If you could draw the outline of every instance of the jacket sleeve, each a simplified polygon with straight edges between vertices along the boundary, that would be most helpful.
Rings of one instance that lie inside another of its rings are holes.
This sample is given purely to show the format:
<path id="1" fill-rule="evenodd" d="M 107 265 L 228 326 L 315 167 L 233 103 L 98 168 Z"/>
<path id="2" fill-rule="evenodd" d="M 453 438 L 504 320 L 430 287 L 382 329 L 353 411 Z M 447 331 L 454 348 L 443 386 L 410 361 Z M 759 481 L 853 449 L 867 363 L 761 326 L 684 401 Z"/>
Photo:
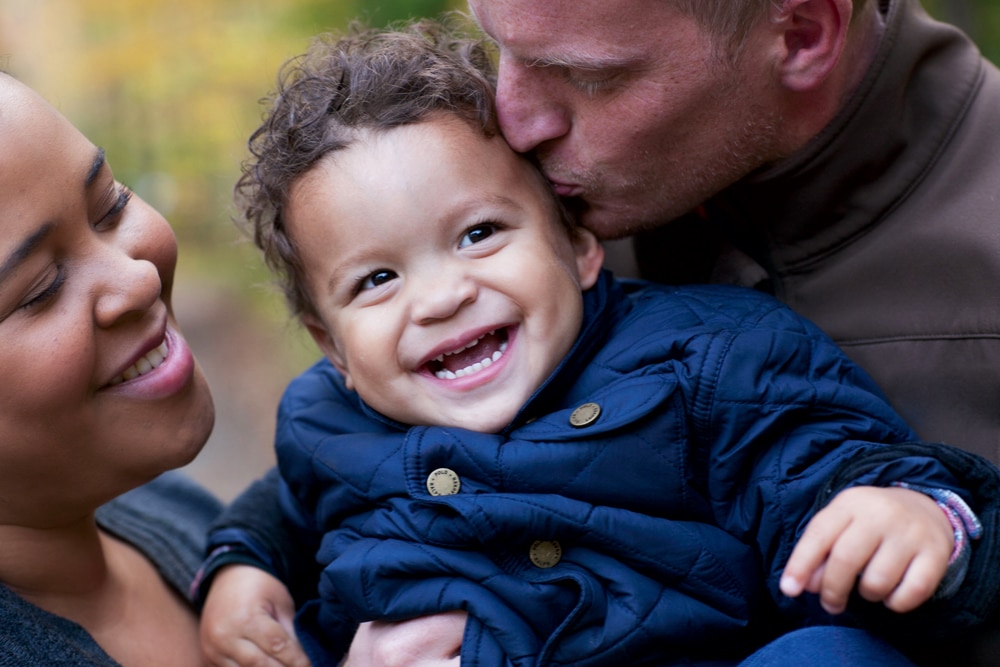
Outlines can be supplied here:
<path id="1" fill-rule="evenodd" d="M 932 445 L 909 444 L 917 439 L 891 407 L 870 378 L 811 324 L 782 309 L 765 314 L 754 326 L 739 328 L 713 341 L 692 391 L 696 432 L 707 448 L 708 492 L 721 525 L 756 542 L 767 569 L 767 588 L 775 600 L 790 616 L 826 616 L 817 605 L 807 609 L 801 600 L 790 600 L 781 595 L 778 584 L 783 566 L 813 513 L 837 491 L 852 485 L 888 486 L 897 481 L 954 491 L 978 514 L 990 514 L 990 496 L 972 492 L 979 479 L 969 474 L 977 468 L 956 452 Z M 952 609 L 971 603 L 974 617 L 985 600 L 958 598 L 949 603 Z M 977 562 L 994 549 L 992 536 L 974 547 Z M 936 614 L 942 626 L 969 621 Z M 990 465 L 976 474 L 990 478 L 996 473 Z M 918 618 L 909 614 L 900 620 L 913 628 Z M 967 577 L 972 586 L 978 571 L 972 570 Z"/>
<path id="2" fill-rule="evenodd" d="M 276 468 L 273 468 L 237 497 L 210 527 L 206 557 L 198 573 L 192 591 L 199 605 L 204 603 L 214 575 L 222 567 L 232 564 L 250 565 L 267 571 L 285 583 L 297 603 L 314 597 L 319 568 L 314 557 L 319 538 L 306 515 L 289 509 L 296 506 Z"/>

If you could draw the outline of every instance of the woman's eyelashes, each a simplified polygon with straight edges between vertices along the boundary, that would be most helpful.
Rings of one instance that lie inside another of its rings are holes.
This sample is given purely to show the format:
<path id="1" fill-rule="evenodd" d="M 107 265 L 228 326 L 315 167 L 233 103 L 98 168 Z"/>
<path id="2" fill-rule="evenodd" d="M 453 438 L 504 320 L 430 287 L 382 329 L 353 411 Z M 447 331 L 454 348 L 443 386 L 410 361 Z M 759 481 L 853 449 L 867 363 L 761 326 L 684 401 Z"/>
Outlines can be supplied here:
<path id="1" fill-rule="evenodd" d="M 99 218 L 94 223 L 94 227 L 102 227 L 111 226 L 117 222 L 120 216 L 133 196 L 132 190 L 123 184 L 116 183 L 113 192 L 113 196 L 111 204 Z"/>
<path id="2" fill-rule="evenodd" d="M 66 281 L 66 268 L 61 265 L 54 265 L 54 273 L 47 273 L 45 278 L 32 288 L 18 307 L 18 310 L 29 311 L 42 307 L 56 296 Z M 125 185 L 116 183 L 110 197 L 111 203 L 93 224 L 95 230 L 110 227 L 116 224 L 122 213 L 133 196 L 133 192 Z"/>
<path id="3" fill-rule="evenodd" d="M 54 275 L 46 282 L 41 283 L 38 287 L 30 292 L 22 303 L 18 307 L 19 310 L 29 311 L 44 305 L 56 296 L 64 283 L 65 283 L 66 275 L 65 269 L 61 266 L 56 266 Z"/>

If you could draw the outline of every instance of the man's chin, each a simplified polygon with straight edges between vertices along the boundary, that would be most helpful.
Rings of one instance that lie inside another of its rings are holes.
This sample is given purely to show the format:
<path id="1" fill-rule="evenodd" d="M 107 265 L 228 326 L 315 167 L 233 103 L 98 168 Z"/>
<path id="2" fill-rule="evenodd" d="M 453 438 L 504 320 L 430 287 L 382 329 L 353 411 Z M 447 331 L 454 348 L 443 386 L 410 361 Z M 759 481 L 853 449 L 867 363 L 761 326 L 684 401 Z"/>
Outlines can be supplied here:
<path id="1" fill-rule="evenodd" d="M 624 209 L 617 209 L 613 210 L 599 205 L 592 206 L 581 201 L 579 212 L 572 212 L 575 218 L 581 226 L 591 231 L 602 241 L 613 241 L 628 237 L 656 226 L 654 223 L 644 224 L 636 218 L 634 212 Z"/>

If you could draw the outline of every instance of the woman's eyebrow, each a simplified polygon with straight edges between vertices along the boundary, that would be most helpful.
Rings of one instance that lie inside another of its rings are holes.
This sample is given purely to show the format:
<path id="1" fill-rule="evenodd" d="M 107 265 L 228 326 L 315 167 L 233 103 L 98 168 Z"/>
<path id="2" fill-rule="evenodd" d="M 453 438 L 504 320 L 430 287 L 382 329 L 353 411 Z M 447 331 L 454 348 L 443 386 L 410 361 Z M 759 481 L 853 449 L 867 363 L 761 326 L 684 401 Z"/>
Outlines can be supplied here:
<path id="1" fill-rule="evenodd" d="M 103 148 L 98 148 L 95 155 L 89 170 L 84 181 L 84 187 L 89 188 L 97 177 L 106 161 L 105 156 L 105 152 Z"/>
<path id="2" fill-rule="evenodd" d="M 48 235 L 53 227 L 52 223 L 47 223 L 23 240 L 7 257 L 0 266 L 0 283 L 6 280 L 15 270 Z M 106 163 L 105 152 L 103 148 L 98 148 L 94 156 L 83 183 L 85 189 L 92 185 Z"/>

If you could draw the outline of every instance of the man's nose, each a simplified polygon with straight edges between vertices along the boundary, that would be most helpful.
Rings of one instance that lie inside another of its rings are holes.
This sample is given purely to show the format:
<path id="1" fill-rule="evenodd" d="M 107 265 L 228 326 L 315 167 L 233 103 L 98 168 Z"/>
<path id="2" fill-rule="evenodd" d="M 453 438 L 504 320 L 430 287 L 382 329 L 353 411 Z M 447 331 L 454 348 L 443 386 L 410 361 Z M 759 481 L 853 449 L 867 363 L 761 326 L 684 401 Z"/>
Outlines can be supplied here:
<path id="1" fill-rule="evenodd" d="M 530 152 L 542 144 L 565 135 L 570 129 L 570 112 L 553 92 L 552 85 L 558 85 L 552 78 L 552 73 L 543 66 L 531 66 L 516 62 L 501 55 L 498 72 L 496 101 L 499 125 L 507 141 L 515 151 L 522 153 Z"/>

